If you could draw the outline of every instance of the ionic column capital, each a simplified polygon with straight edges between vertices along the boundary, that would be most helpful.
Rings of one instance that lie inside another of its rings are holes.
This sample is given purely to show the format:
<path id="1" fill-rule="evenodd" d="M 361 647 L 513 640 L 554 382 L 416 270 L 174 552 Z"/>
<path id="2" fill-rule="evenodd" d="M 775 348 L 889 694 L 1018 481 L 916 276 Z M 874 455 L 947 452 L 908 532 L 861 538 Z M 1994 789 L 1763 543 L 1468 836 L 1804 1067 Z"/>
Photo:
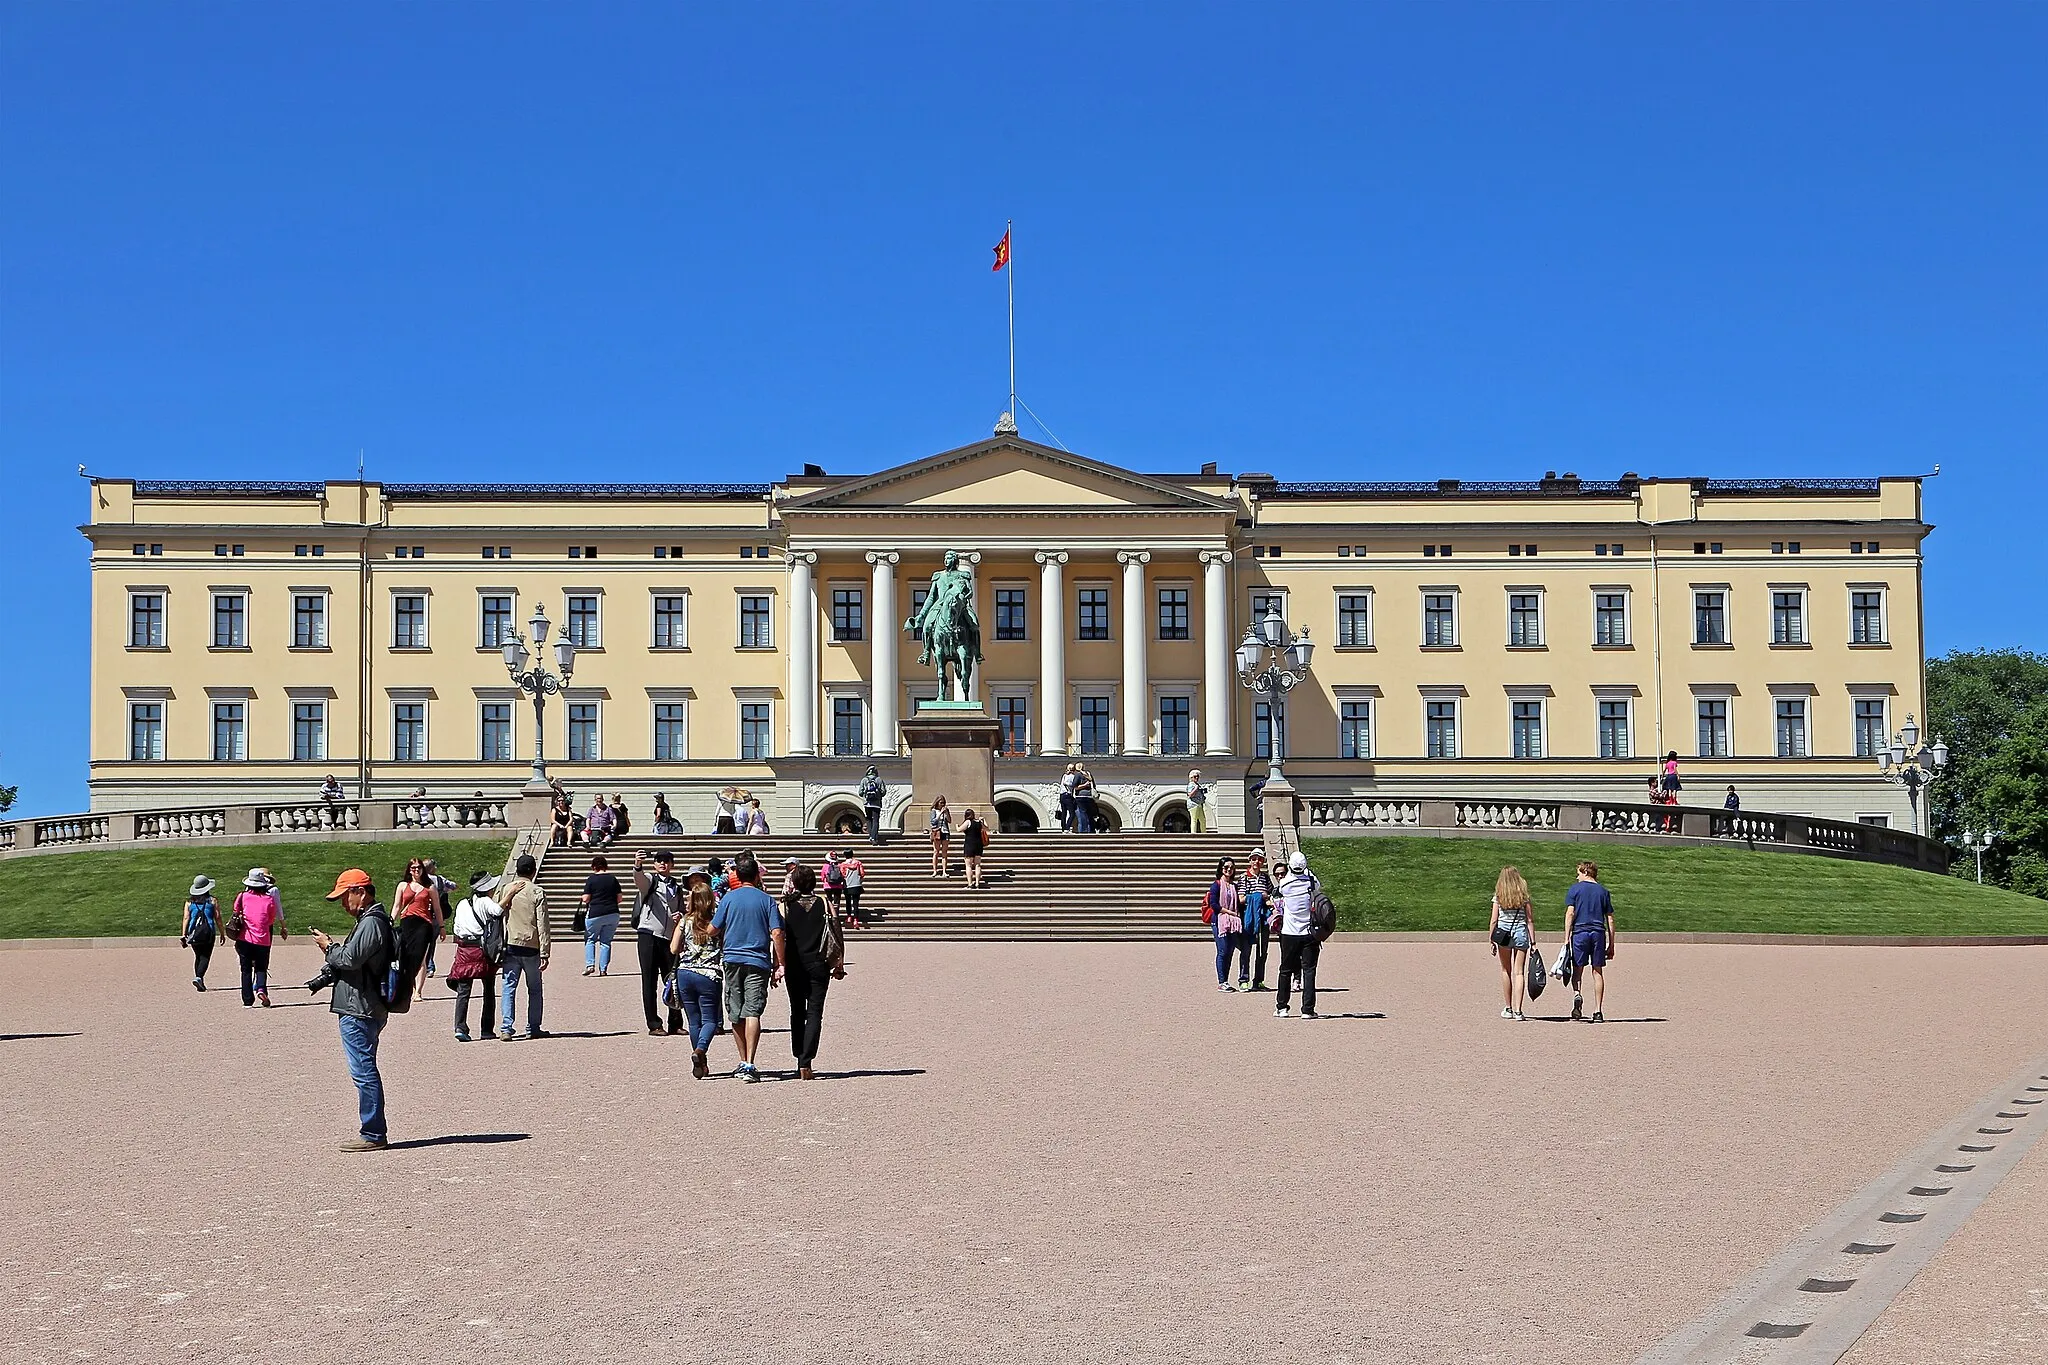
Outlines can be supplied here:
<path id="1" fill-rule="evenodd" d="M 1136 551 L 1118 551 L 1117 556 L 1118 563 L 1128 566 L 1133 564 L 1142 565 L 1149 563 L 1152 557 L 1150 551 L 1140 550 Z"/>
<path id="2" fill-rule="evenodd" d="M 1206 550 L 1200 551 L 1198 557 L 1200 562 L 1205 566 L 1231 563 L 1234 557 L 1233 552 L 1227 549 L 1221 550 Z"/>
<path id="3" fill-rule="evenodd" d="M 865 554 L 866 561 L 871 565 L 895 565 L 901 560 L 900 552 L 892 551 L 870 551 Z"/>
<path id="4" fill-rule="evenodd" d="M 961 560 L 971 566 L 977 566 L 982 560 L 982 552 L 976 550 L 974 551 L 955 552 Z"/>
<path id="5" fill-rule="evenodd" d="M 1047 564 L 1060 565 L 1067 563 L 1070 557 L 1067 551 L 1039 551 L 1034 553 L 1034 560 L 1042 566 Z"/>
<path id="6" fill-rule="evenodd" d="M 800 565 L 807 568 L 816 564 L 818 559 L 818 552 L 806 550 L 802 551 L 792 550 L 787 555 L 789 566 L 793 571 Z"/>

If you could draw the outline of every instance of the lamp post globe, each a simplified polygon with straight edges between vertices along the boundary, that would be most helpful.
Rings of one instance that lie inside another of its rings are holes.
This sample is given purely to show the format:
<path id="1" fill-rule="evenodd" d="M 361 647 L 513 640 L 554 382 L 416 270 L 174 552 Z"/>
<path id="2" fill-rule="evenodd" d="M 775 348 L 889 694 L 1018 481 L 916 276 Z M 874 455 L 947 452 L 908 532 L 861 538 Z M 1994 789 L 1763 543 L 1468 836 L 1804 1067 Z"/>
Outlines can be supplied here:
<path id="1" fill-rule="evenodd" d="M 1249 627 L 1235 652 L 1239 683 L 1256 696 L 1277 699 L 1271 712 L 1267 785 L 1286 787 L 1283 765 L 1285 744 L 1284 700 L 1287 693 L 1304 681 L 1315 649 L 1305 626 L 1291 636 L 1276 601 L 1270 601 L 1264 616 Z"/>

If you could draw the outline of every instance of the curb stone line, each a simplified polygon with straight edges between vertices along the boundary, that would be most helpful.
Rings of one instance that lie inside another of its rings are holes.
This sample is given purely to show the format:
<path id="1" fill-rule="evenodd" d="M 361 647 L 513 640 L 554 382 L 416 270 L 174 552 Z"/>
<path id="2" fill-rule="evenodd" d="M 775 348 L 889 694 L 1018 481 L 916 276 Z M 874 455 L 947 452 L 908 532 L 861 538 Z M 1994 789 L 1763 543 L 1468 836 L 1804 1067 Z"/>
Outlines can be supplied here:
<path id="1" fill-rule="evenodd" d="M 2000 1140 L 1966 1173 L 1931 1175 L 1938 1163 L 1954 1168 L 1958 1151 L 1985 1152 L 1984 1140 L 1977 1136 L 1989 1114 L 2015 1108 L 2015 1098 L 2048 1080 L 2047 1055 L 1943 1128 L 1900 1163 L 1859 1190 L 1694 1321 L 1681 1326 L 1637 1359 L 1636 1365 L 1712 1365 L 1738 1358 L 1782 1365 L 1831 1365 L 1844 1355 L 1931 1260 L 2037 1141 L 2048 1123 L 2029 1124 Z"/>

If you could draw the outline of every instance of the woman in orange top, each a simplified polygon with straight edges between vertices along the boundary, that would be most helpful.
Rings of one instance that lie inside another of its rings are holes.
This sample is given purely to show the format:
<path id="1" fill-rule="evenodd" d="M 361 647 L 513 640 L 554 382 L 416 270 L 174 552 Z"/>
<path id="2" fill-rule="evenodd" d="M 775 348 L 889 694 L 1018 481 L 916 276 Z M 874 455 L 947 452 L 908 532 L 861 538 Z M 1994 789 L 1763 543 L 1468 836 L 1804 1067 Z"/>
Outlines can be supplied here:
<path id="1" fill-rule="evenodd" d="M 408 863 L 405 875 L 394 895 L 395 923 L 398 940 L 399 958 L 407 976 L 414 981 L 413 990 L 416 995 L 423 990 L 425 965 L 433 944 L 442 931 L 438 891 L 421 858 L 413 858 Z"/>

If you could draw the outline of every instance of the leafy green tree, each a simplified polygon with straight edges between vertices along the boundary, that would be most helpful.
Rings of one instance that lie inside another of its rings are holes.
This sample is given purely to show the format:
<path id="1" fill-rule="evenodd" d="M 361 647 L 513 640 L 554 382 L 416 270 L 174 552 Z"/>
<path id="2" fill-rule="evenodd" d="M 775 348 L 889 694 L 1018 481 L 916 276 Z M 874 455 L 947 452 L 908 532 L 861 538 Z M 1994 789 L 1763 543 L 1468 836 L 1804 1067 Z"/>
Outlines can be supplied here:
<path id="1" fill-rule="evenodd" d="M 0 813 L 4 813 L 11 808 L 18 794 L 19 786 L 0 786 Z"/>
<path id="2" fill-rule="evenodd" d="M 1930 833 L 1958 850 L 1954 873 L 1974 876 L 1974 860 L 1962 852 L 1963 830 L 1994 830 L 1999 838 L 1985 857 L 1985 880 L 2048 899 L 2048 657 L 2020 650 L 1953 652 L 1928 664 L 1929 733 L 1941 736 L 1950 748 L 1950 767 L 1930 790 Z"/>

